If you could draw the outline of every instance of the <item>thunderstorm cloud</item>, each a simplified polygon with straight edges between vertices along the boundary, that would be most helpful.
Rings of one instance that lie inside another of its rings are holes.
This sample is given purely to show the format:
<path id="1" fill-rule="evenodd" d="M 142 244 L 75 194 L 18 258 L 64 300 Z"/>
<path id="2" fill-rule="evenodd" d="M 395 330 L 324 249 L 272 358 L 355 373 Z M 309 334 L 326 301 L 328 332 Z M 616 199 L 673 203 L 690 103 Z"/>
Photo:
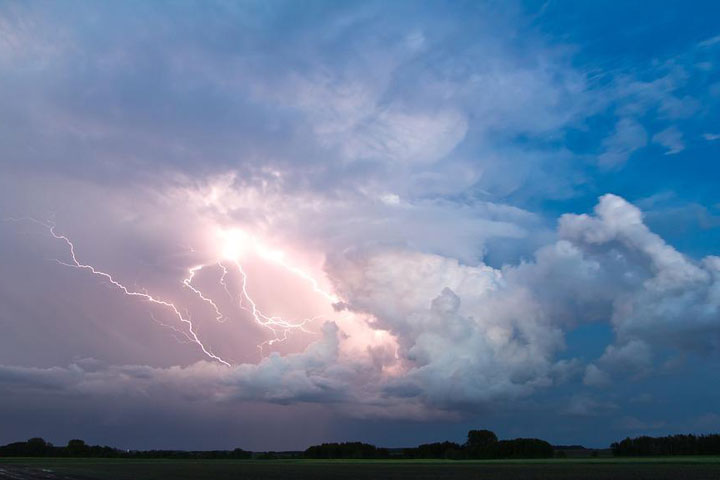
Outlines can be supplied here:
<path id="1" fill-rule="evenodd" d="M 556 442 L 604 445 L 622 435 L 660 429 L 705 431 L 718 423 L 720 392 L 712 383 L 720 361 L 720 199 L 716 190 L 718 145 L 708 133 L 720 118 L 719 46 L 712 21 L 672 34 L 648 4 L 649 37 L 633 28 L 637 18 L 616 6 L 599 15 L 594 6 L 502 2 L 447 3 L 376 2 L 73 2 L 0 4 L 0 425 L 0 444 L 39 434 L 58 443 L 73 437 L 131 448 L 303 448 L 312 442 L 361 439 L 393 446 L 458 437 L 470 426 L 493 428 L 503 436 L 535 434 Z M 622 31 L 601 46 L 594 39 L 599 28 Z M 677 1 L 671 8 L 679 15 L 698 16 Z"/>

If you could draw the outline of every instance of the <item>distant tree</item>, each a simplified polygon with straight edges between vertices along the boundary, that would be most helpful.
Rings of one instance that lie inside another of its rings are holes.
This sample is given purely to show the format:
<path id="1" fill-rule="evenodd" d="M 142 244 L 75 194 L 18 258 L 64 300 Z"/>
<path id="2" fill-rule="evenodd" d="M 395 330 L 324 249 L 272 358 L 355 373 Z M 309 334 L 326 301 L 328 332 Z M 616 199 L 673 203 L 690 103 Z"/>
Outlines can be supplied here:
<path id="1" fill-rule="evenodd" d="M 263 460 L 274 460 L 278 459 L 278 457 L 275 452 L 271 451 L 267 452 L 264 452 L 258 455 L 257 455 L 256 459 Z"/>
<path id="2" fill-rule="evenodd" d="M 494 432 L 487 430 L 484 429 L 480 430 L 470 430 L 467 435 L 467 440 L 465 444 L 466 447 L 476 447 L 485 448 L 491 446 L 497 442 L 498 442 L 498 438 Z"/>
<path id="3" fill-rule="evenodd" d="M 320 445 L 312 446 L 305 450 L 304 455 L 307 458 L 354 458 L 358 459 L 367 458 L 387 458 L 389 454 L 388 450 L 383 448 L 378 448 L 373 445 L 359 442 L 345 442 L 343 443 L 324 443 Z"/>
<path id="4" fill-rule="evenodd" d="M 611 446 L 613 455 L 620 456 L 653 456 L 676 455 L 716 455 L 720 454 L 720 435 L 714 434 L 712 435 L 675 435 L 663 437 L 656 437 L 642 436 L 634 438 L 627 438 L 619 442 L 614 442 Z"/>
<path id="5" fill-rule="evenodd" d="M 440 442 L 420 445 L 415 448 L 404 449 L 403 456 L 410 458 L 435 458 L 458 459 L 463 457 L 464 453 L 461 446 L 456 443 L 447 441 L 445 442 Z"/>
<path id="6" fill-rule="evenodd" d="M 247 459 L 252 457 L 252 453 L 248 451 L 246 451 L 240 448 L 236 448 L 228 455 L 232 458 L 239 459 Z"/>
<path id="7" fill-rule="evenodd" d="M 497 442 L 493 457 L 496 458 L 552 458 L 554 454 L 554 450 L 551 444 L 543 440 L 532 438 L 518 438 L 511 440 L 504 440 Z"/>
<path id="8" fill-rule="evenodd" d="M 52 449 L 52 445 L 47 442 L 43 439 L 39 437 L 35 437 L 30 439 L 25 443 L 26 447 L 26 454 L 29 456 L 42 456 L 47 455 L 48 451 Z"/>
<path id="9" fill-rule="evenodd" d="M 491 431 L 482 429 L 484 430 L 470 430 L 467 435 L 467 440 L 464 445 L 464 450 L 467 456 L 471 458 L 490 458 L 495 455 L 495 451 L 498 441 L 498 439 L 495 433 Z"/>
<path id="10" fill-rule="evenodd" d="M 77 439 L 71 439 L 68 443 L 65 449 L 68 456 L 76 457 L 89 456 L 90 452 L 90 448 L 83 440 Z"/>

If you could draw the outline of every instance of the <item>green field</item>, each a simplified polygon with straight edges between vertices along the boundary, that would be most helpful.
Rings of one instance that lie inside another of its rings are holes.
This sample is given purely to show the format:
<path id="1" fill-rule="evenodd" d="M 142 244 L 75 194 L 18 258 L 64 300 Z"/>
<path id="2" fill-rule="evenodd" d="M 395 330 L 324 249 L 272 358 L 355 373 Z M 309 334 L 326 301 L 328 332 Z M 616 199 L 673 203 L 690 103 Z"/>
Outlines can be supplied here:
<path id="1" fill-rule="evenodd" d="M 45 458 L 0 458 L 0 479 L 39 479 L 176 480 L 285 479 L 514 479 L 542 480 L 559 479 L 617 480 L 630 479 L 688 479 L 720 479 L 720 457 L 664 457 L 660 458 L 631 458 L 579 459 L 456 461 L 426 460 L 187 460 L 77 459 Z"/>

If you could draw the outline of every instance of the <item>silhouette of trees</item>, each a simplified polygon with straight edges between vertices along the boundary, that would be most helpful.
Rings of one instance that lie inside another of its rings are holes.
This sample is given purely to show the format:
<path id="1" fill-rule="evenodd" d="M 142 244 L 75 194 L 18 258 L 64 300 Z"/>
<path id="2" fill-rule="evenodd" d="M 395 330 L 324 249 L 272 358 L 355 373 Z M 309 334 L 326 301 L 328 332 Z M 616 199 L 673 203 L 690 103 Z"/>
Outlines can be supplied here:
<path id="1" fill-rule="evenodd" d="M 663 437 L 654 437 L 644 436 L 633 438 L 626 438 L 620 442 L 616 442 L 611 445 L 613 455 L 620 456 L 655 456 L 678 455 L 716 455 L 720 454 L 720 435 L 716 434 L 710 435 L 704 435 L 696 436 L 691 434 L 689 435 L 675 435 Z"/>
<path id="2" fill-rule="evenodd" d="M 457 459 L 488 459 L 511 458 L 553 458 L 555 449 L 547 442 L 539 439 L 527 438 L 521 438 L 510 440 L 499 440 L 493 431 L 486 430 L 472 430 L 468 432 L 466 441 L 462 446 L 452 442 L 443 442 L 424 444 L 414 448 L 403 449 L 402 456 L 406 458 L 434 458 Z"/>
<path id="3" fill-rule="evenodd" d="M 407 458 L 434 458 L 457 459 L 464 458 L 465 454 L 462 447 L 458 444 L 453 442 L 446 441 L 436 443 L 422 444 L 415 448 L 408 448 L 403 450 L 403 456 Z"/>
<path id="4" fill-rule="evenodd" d="M 498 442 L 494 447 L 494 454 L 491 458 L 551 458 L 554 454 L 554 450 L 551 444 L 541 439 L 529 438 L 519 438 L 511 440 L 503 440 Z"/>
<path id="5" fill-rule="evenodd" d="M 551 444 L 543 440 L 532 438 L 520 438 L 509 440 L 499 440 L 493 431 L 486 430 L 469 430 L 464 448 L 467 458 L 551 458 L 554 454 L 554 450 Z"/>
<path id="6" fill-rule="evenodd" d="M 30 457 L 47 456 L 52 455 L 55 450 L 51 443 L 46 442 L 44 439 L 38 437 L 34 437 L 25 442 L 16 442 L 0 447 L 0 456 L 25 456 Z"/>
<path id="7" fill-rule="evenodd" d="M 69 441 L 65 449 L 68 456 L 75 457 L 81 457 L 90 456 L 90 447 L 82 440 L 74 439 Z"/>
<path id="8" fill-rule="evenodd" d="M 38 436 L 23 442 L 15 442 L 0 447 L 0 457 L 85 457 L 140 458 L 205 459 L 270 459 L 302 456 L 309 458 L 381 459 L 390 457 L 389 450 L 361 442 L 327 443 L 310 447 L 303 452 L 289 452 L 257 454 L 238 448 L 230 450 L 194 451 L 169 450 L 125 451 L 106 446 L 90 445 L 79 439 L 70 440 L 65 447 L 56 447 Z M 406 458 L 479 459 L 532 458 L 553 458 L 555 448 L 544 440 L 533 438 L 518 438 L 510 440 L 499 440 L 493 431 L 486 430 L 470 430 L 463 445 L 448 441 L 424 444 L 392 454 Z M 612 453 L 617 456 L 715 455 L 720 455 L 720 434 L 707 435 L 675 435 L 663 437 L 644 436 L 624 439 L 611 445 Z M 558 456 L 566 455 L 563 449 L 582 448 L 575 446 L 559 448 Z"/>
<path id="9" fill-rule="evenodd" d="M 183 451 L 161 450 L 139 451 L 125 451 L 106 446 L 88 445 L 82 440 L 76 439 L 70 440 L 66 447 L 56 447 L 43 439 L 35 437 L 25 442 L 16 442 L 0 447 L 0 457 L 91 457 L 120 458 L 155 458 L 224 459 L 234 459 L 251 458 L 253 453 L 237 448 L 231 451 Z"/>
<path id="10" fill-rule="evenodd" d="M 52 444 L 48 443 L 44 439 L 37 437 L 29 439 L 26 443 L 26 450 L 29 456 L 42 456 L 49 452 L 53 448 Z"/>
<path id="11" fill-rule="evenodd" d="M 385 458 L 389 457 L 389 453 L 387 449 L 375 447 L 374 445 L 358 442 L 347 442 L 343 443 L 324 443 L 320 445 L 312 446 L 305 450 L 304 455 L 307 458 L 351 458 L 358 459 Z"/>
<path id="12" fill-rule="evenodd" d="M 484 430 L 470 430 L 467 435 L 467 440 L 464 447 L 472 447 L 487 448 L 493 445 L 499 441 L 495 433 L 491 431 L 482 429 Z"/>
<path id="13" fill-rule="evenodd" d="M 496 454 L 496 450 L 498 439 L 495 433 L 491 431 L 482 429 L 484 430 L 470 430 L 467 435 L 467 440 L 464 445 L 465 453 L 468 458 L 494 458 Z"/>

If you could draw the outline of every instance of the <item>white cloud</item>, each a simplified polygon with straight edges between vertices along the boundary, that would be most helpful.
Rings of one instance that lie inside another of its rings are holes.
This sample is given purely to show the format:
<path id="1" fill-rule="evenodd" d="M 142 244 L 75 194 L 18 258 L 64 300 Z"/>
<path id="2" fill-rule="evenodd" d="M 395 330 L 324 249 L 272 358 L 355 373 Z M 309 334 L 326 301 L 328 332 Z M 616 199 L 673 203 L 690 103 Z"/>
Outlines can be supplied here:
<path id="1" fill-rule="evenodd" d="M 620 166 L 625 163 L 633 152 L 643 147 L 647 144 L 647 135 L 644 128 L 636 121 L 628 116 L 619 120 L 616 125 L 613 134 L 604 140 L 603 144 L 605 151 L 597 157 L 599 164 L 603 167 L 610 168 Z"/>
<path id="2" fill-rule="evenodd" d="M 655 134 L 652 138 L 653 143 L 656 143 L 666 148 L 665 155 L 671 155 L 679 153 L 685 149 L 682 133 L 675 127 L 669 127 L 662 131 Z"/>
<path id="3" fill-rule="evenodd" d="M 124 228 L 160 235 L 151 242 L 161 249 L 170 237 L 181 243 L 187 230 L 200 235 L 214 225 L 240 224 L 268 236 L 268 240 L 302 253 L 330 252 L 324 271 L 349 312 L 359 321 L 339 319 L 325 327 L 323 337 L 306 348 L 302 342 L 255 365 L 243 363 L 230 372 L 207 369 L 213 390 L 241 401 L 291 402 L 333 402 L 338 405 L 363 405 L 363 415 L 398 415 L 399 402 L 411 402 L 413 416 L 448 410 L 463 411 L 520 398 L 583 375 L 579 365 L 558 358 L 565 345 L 565 333 L 583 323 L 604 322 L 612 324 L 617 337 L 600 358 L 585 366 L 583 383 L 596 386 L 620 375 L 650 371 L 664 348 L 682 351 L 714 351 L 719 348 L 720 262 L 715 256 L 694 263 L 646 227 L 641 210 L 614 194 L 601 197 L 593 214 L 568 214 L 561 216 L 554 241 L 539 248 L 530 260 L 495 268 L 487 265 L 468 247 L 490 233 L 502 237 L 522 234 L 517 224 L 531 221 L 526 212 L 499 205 L 474 206 L 448 217 L 448 206 L 436 203 L 379 201 L 377 196 L 351 196 L 335 200 L 283 190 L 283 176 L 265 183 L 265 189 L 249 189 L 232 176 L 196 186 L 180 182 L 161 194 L 154 192 L 133 199 L 147 211 L 173 212 L 165 234 L 157 234 L 154 214 L 143 215 L 130 204 L 92 225 L 84 223 L 79 227 L 81 251 L 102 259 L 104 248 L 117 249 L 111 244 L 85 245 L 98 226 L 112 234 L 113 218 L 124 217 Z M 236 326 L 220 334 L 208 325 L 203 332 L 216 345 L 232 346 L 231 340 L 244 332 Z M 92 209 L 107 201 L 123 205 L 113 197 L 123 193 L 103 190 L 83 198 L 97 198 L 84 218 L 93 218 Z M 109 324 L 136 339 L 138 324 L 115 320 Z M 172 262 L 154 275 L 183 275 Z M 494 222 L 493 218 L 514 218 L 516 223 Z M 440 231 L 422 229 L 430 217 L 432 226 Z M 65 326 L 82 331 L 81 323 Z M 167 289 L 167 279 L 156 284 Z M 442 240 L 450 235 L 455 245 Z M 117 268 L 134 269 L 116 262 Z"/>
<path id="4" fill-rule="evenodd" d="M 580 381 L 589 386 L 608 385 L 619 375 L 649 372 L 666 351 L 716 352 L 719 345 L 720 261 L 716 256 L 694 262 L 647 228 L 641 211 L 617 195 L 602 196 L 593 214 L 562 216 L 556 232 L 540 216 L 508 203 L 512 195 L 540 200 L 571 197 L 576 185 L 589 183 L 580 155 L 556 146 L 569 130 L 586 129 L 585 120 L 606 111 L 614 129 L 602 143 L 597 163 L 606 168 L 620 167 L 649 142 L 643 118 L 684 119 L 700 109 L 698 100 L 681 94 L 689 73 L 675 64 L 649 68 L 641 75 L 614 75 L 606 88 L 595 89 L 567 51 L 534 34 L 506 37 L 523 23 L 511 16 L 479 15 L 468 25 L 454 17 L 438 26 L 429 18 L 398 15 L 387 25 L 372 5 L 332 10 L 320 25 L 314 13 L 290 21 L 270 8 L 258 17 L 245 6 L 224 5 L 173 26 L 179 12 L 146 6 L 142 16 L 118 6 L 114 14 L 91 8 L 90 13 L 21 11 L 27 22 L 10 23 L 0 15 L 0 66 L 23 75 L 0 78 L 8 143 L 0 154 L 6 173 L 0 180 L 0 203 L 18 213 L 44 217 L 57 210 L 57 223 L 77 241 L 82 255 L 132 283 L 186 300 L 176 287 L 186 268 L 216 252 L 209 238 L 218 227 L 244 227 L 301 261 L 342 297 L 345 310 L 322 312 L 333 321 L 314 320 L 311 330 L 256 363 L 258 330 L 239 313 L 220 327 L 197 316 L 203 335 L 215 349 L 229 353 L 238 365 L 230 369 L 196 361 L 196 350 L 173 344 L 165 329 L 147 322 L 145 305 L 128 305 L 110 290 L 76 271 L 60 273 L 44 258 L 68 252 L 14 236 L 5 267 L 16 273 L 0 279 L 1 320 L 15 332 L 0 339 L 1 359 L 29 365 L 65 364 L 77 355 L 98 354 L 110 367 L 5 367 L 0 377 L 19 389 L 138 395 L 158 391 L 216 402 L 327 403 L 349 415 L 423 418 L 508 404 L 558 383 Z M 590 364 L 562 356 L 568 332 L 583 324 L 609 323 L 617 338 Z M 283 295 L 288 280 L 270 269 L 257 295 L 274 308 L 308 308 L 303 296 Z M 684 149 L 681 131 L 673 126 L 651 137 L 671 155 Z M 575 415 L 611 410 L 612 406 L 576 396 L 568 408 Z M 491 244 L 506 249 L 509 260 L 488 259 Z M 219 49 L 217 39 L 227 35 L 238 40 Z M 37 353 L 23 347 L 22 338 L 42 346 Z"/>
<path id="5" fill-rule="evenodd" d="M 702 41 L 698 43 L 698 46 L 703 47 L 710 47 L 720 43 L 720 35 L 715 36 Z"/>
<path id="6" fill-rule="evenodd" d="M 711 256 L 698 263 L 690 260 L 649 230 L 642 220 L 642 214 L 638 209 L 617 196 L 605 195 L 595 209 L 597 216 L 579 215 L 565 215 L 560 222 L 560 235 L 593 249 L 605 261 L 637 266 L 616 273 L 630 279 L 630 289 L 618 293 L 613 301 L 612 322 L 622 346 L 608 350 L 606 360 L 635 352 L 634 361 L 648 366 L 647 346 L 660 345 L 683 349 L 715 350 L 720 346 L 715 334 L 720 328 L 720 304 L 718 300 L 718 262 Z"/>

